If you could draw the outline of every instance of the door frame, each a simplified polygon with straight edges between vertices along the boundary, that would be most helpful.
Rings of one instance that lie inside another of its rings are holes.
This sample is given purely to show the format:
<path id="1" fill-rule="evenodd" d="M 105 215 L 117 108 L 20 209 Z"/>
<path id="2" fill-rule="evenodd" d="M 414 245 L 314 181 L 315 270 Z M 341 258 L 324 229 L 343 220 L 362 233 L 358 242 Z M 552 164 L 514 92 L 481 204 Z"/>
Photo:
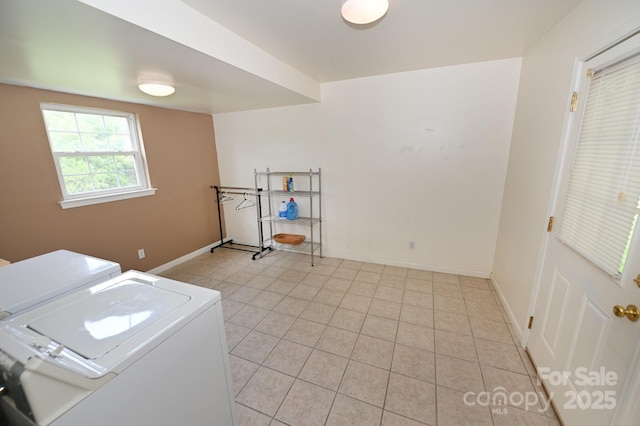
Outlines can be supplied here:
<path id="1" fill-rule="evenodd" d="M 561 142 L 556 157 L 556 163 L 545 218 L 546 222 L 554 214 L 561 185 L 560 186 L 563 168 L 568 156 L 567 151 L 569 147 L 570 130 L 575 119 L 573 113 L 569 111 L 573 92 L 578 90 L 579 82 L 579 77 L 584 68 L 584 61 L 576 57 L 574 61 L 572 72 L 572 77 L 567 97 L 562 131 Z M 542 276 L 549 240 L 550 233 L 546 231 L 547 222 L 539 224 L 542 234 L 540 247 L 536 264 L 536 268 L 534 278 L 534 283 L 532 287 L 528 309 L 528 318 L 533 317 L 538 300 L 538 296 L 540 289 Z M 530 335 L 530 329 L 524 328 L 522 335 L 521 344 L 525 349 Z"/>
<path id="2" fill-rule="evenodd" d="M 581 79 L 586 71 L 585 63 L 590 59 L 639 33 L 640 29 L 637 25 L 624 26 L 611 34 L 603 40 L 594 43 L 575 56 L 567 98 L 560 143 L 557 154 L 551 189 L 549 195 L 546 212 L 545 222 L 540 224 L 542 235 L 528 309 L 528 318 L 533 316 L 538 302 L 544 265 L 549 242 L 550 233 L 546 231 L 547 221 L 556 212 L 564 165 L 571 155 L 568 151 L 570 145 L 571 131 L 576 116 L 570 110 L 571 99 L 574 91 L 578 91 Z M 626 383 L 622 391 L 624 398 L 617 401 L 618 407 L 613 417 L 614 424 L 632 424 L 630 420 L 640 418 L 640 405 L 631 403 L 630 399 L 632 394 L 640 395 L 640 375 L 636 375 Z M 636 346 L 631 363 L 632 371 L 640 371 L 640 341 Z M 526 349 L 531 330 L 526 328 L 522 331 L 521 346 Z M 640 240 L 636 243 L 640 246 Z"/>

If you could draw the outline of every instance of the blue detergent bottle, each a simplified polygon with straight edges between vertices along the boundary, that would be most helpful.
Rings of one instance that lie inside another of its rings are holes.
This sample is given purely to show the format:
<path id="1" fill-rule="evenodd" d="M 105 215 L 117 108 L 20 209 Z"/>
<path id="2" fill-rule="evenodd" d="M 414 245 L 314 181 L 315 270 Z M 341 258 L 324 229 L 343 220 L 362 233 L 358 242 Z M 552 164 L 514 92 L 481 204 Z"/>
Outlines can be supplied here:
<path id="1" fill-rule="evenodd" d="M 294 200 L 294 198 L 290 198 L 290 200 L 288 204 L 287 205 L 287 214 L 286 216 L 288 220 L 294 220 L 298 219 L 298 208 L 297 204 Z"/>
<path id="2" fill-rule="evenodd" d="M 287 215 L 288 206 L 286 201 L 284 200 L 283 200 L 279 208 L 279 218 L 284 219 L 286 219 Z"/>

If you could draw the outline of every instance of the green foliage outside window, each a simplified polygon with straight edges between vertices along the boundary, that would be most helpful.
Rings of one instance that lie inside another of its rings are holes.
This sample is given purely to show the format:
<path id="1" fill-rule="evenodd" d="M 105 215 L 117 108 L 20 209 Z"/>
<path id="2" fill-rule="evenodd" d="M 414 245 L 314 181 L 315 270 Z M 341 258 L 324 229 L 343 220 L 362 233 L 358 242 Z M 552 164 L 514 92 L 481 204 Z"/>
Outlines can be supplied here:
<path id="1" fill-rule="evenodd" d="M 67 193 L 71 195 L 99 191 L 140 186 L 137 170 L 135 146 L 131 137 L 128 117 L 44 109 L 43 112 L 53 153 L 57 157 Z"/>

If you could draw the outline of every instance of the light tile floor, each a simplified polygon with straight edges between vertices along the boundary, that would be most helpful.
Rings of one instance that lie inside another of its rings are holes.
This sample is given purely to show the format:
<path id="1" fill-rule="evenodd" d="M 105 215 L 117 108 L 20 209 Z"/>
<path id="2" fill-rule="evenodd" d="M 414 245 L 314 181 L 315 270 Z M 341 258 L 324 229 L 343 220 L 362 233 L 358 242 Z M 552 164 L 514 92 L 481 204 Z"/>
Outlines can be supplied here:
<path id="1" fill-rule="evenodd" d="M 434 272 L 329 258 L 323 258 L 312 268 L 309 256 L 275 251 L 253 261 L 250 253 L 221 248 L 214 253 L 202 255 L 164 273 L 167 277 L 215 289 L 221 292 L 238 420 L 240 425 L 380 425 L 384 426 L 407 425 L 560 425 L 552 409 L 543 410 L 545 401 L 526 353 L 515 343 L 514 334 L 495 291 L 488 280 Z M 490 403 L 505 400 L 507 405 Z"/>

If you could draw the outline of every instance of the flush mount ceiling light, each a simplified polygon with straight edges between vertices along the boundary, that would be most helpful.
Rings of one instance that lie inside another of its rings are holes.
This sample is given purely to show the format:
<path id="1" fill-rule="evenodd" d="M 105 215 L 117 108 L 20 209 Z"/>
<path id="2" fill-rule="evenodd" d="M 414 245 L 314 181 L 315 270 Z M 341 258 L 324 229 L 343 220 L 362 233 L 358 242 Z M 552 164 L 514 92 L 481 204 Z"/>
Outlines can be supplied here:
<path id="1" fill-rule="evenodd" d="M 171 95 L 175 92 L 175 88 L 171 85 L 164 83 L 140 83 L 138 87 L 143 92 L 149 95 L 154 96 L 162 97 Z"/>
<path id="2" fill-rule="evenodd" d="M 385 15 L 389 6 L 388 0 L 345 0 L 341 9 L 342 16 L 345 20 L 354 24 L 368 24 L 376 21 Z"/>

